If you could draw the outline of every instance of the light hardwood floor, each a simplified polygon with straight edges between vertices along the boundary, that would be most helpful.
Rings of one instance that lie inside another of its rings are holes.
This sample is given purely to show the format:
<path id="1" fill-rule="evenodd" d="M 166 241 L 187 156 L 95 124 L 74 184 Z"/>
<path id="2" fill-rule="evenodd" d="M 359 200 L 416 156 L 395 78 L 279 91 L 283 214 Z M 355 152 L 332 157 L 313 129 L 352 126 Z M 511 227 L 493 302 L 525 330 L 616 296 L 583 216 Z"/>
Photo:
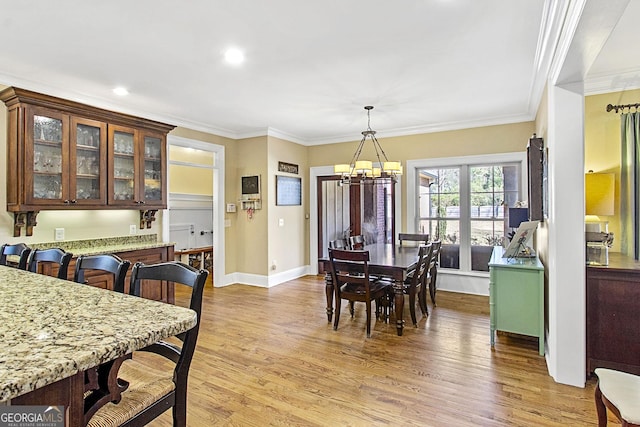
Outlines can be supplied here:
<path id="1" fill-rule="evenodd" d="M 364 305 L 356 304 L 356 318 L 351 319 L 345 307 L 338 331 L 328 324 L 325 312 L 324 282 L 321 276 L 307 276 L 269 289 L 238 285 L 214 289 L 209 283 L 206 288 L 199 341 L 190 373 L 188 426 L 454 426 L 595 426 L 597 420 L 593 398 L 595 380 L 591 379 L 584 389 L 557 384 L 548 374 L 544 358 L 538 355 L 536 341 L 500 334 L 493 352 L 489 343 L 489 309 L 487 297 L 440 292 L 436 309 L 429 303 L 430 316 L 420 319 L 415 329 L 408 320 L 403 337 L 398 337 L 393 323 L 376 322 L 370 339 L 365 338 Z M 170 426 L 170 411 L 153 422 L 151 426 Z M 182 293 L 177 291 L 178 303 L 184 304 Z M 411 319 L 405 303 L 405 319 Z"/>

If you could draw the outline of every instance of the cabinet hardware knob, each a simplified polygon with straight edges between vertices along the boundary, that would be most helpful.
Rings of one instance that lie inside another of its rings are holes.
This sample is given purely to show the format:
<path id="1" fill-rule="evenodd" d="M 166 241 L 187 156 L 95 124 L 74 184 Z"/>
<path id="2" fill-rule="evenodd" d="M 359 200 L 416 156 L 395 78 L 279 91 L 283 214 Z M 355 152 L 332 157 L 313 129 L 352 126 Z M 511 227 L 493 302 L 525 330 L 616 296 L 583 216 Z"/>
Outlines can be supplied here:
<path id="1" fill-rule="evenodd" d="M 70 203 L 69 200 L 64 200 L 63 203 L 68 204 Z"/>

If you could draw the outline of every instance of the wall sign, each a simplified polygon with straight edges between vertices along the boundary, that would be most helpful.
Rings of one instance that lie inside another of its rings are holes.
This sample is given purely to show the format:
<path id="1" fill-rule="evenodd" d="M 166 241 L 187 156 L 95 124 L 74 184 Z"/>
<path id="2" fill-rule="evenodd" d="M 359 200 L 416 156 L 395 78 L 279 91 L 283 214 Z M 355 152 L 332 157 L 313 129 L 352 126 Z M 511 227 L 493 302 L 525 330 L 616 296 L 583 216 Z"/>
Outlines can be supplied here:
<path id="1" fill-rule="evenodd" d="M 299 173 L 299 169 L 298 165 L 284 162 L 278 162 L 278 171 L 280 172 L 284 172 L 288 173 L 297 174 Z"/>

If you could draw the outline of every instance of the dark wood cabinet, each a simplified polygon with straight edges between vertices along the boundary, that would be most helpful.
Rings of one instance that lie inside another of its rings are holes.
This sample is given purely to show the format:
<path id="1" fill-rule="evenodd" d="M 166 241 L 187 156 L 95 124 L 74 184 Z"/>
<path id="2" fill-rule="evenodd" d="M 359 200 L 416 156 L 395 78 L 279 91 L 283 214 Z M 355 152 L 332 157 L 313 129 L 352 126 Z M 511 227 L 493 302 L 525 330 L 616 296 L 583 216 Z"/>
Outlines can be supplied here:
<path id="1" fill-rule="evenodd" d="M 29 106 L 25 111 L 25 140 L 31 143 L 24 143 L 24 204 L 28 206 L 36 206 L 40 209 L 64 209 L 72 204 L 85 208 L 105 206 L 106 202 L 106 135 L 107 123 L 68 115 L 55 110 Z"/>
<path id="2" fill-rule="evenodd" d="M 612 368 L 640 375 L 640 263 L 618 253 L 610 253 L 609 266 L 587 266 L 586 271 L 586 315 L 587 373 L 588 377 L 596 367 Z"/>
<path id="3" fill-rule="evenodd" d="M 174 126 L 93 107 L 17 88 L 10 87 L 0 92 L 0 98 L 8 108 L 7 135 L 7 211 L 14 213 L 14 236 L 19 237 L 24 226 L 27 236 L 32 235 L 37 213 L 42 210 L 87 209 L 141 209 L 141 225 L 150 224 L 157 209 L 165 209 L 167 200 L 166 165 L 166 135 Z"/>
<path id="4" fill-rule="evenodd" d="M 108 170 L 112 179 L 109 180 L 108 203 L 115 206 L 150 209 L 155 208 L 166 208 L 166 134 L 119 126 L 109 126 L 109 165 Z"/>

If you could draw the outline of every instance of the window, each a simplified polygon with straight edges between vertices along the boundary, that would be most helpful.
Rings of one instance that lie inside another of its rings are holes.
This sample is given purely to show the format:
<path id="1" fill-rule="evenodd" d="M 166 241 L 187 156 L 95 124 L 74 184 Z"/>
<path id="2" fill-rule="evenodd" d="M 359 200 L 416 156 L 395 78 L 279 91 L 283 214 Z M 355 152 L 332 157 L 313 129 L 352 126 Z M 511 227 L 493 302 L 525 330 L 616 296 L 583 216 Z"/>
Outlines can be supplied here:
<path id="1" fill-rule="evenodd" d="M 417 188 L 417 231 L 430 234 L 433 238 L 442 240 L 440 267 L 462 271 L 488 271 L 488 263 L 494 246 L 502 244 L 506 228 L 504 211 L 508 207 L 513 207 L 520 198 L 521 178 L 521 162 L 502 162 L 489 164 L 462 164 L 420 168 L 416 168 Z"/>

